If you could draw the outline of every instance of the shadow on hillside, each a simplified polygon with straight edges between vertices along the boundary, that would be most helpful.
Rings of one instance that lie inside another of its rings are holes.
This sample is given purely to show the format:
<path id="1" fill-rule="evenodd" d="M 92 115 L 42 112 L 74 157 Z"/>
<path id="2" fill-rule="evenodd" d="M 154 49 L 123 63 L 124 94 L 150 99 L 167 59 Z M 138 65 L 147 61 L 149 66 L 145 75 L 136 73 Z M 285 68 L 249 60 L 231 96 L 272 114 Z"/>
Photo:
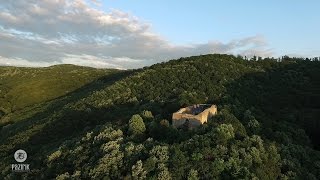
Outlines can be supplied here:
<path id="1" fill-rule="evenodd" d="M 0 157 L 9 158 L 13 154 L 15 150 L 21 148 L 26 150 L 32 159 L 32 154 L 41 152 L 39 150 L 49 144 L 56 146 L 61 141 L 79 133 L 86 127 L 96 123 L 89 120 L 92 118 L 96 118 L 95 114 L 98 110 L 93 109 L 91 113 L 86 112 L 62 110 L 64 106 L 70 103 L 74 103 L 88 96 L 95 91 L 98 91 L 107 87 L 118 81 L 127 77 L 136 72 L 137 71 L 122 71 L 120 72 L 112 73 L 98 79 L 90 83 L 85 85 L 80 88 L 61 97 L 52 100 L 48 102 L 49 104 L 44 110 L 35 114 L 31 117 L 7 126 L 0 131 L 1 135 L 0 140 Z M 104 117 L 98 117 L 97 121 Z"/>
<path id="2" fill-rule="evenodd" d="M 276 134 L 284 132 L 292 138 L 298 144 L 311 145 L 304 139 L 299 139 L 302 132 L 297 130 L 300 128 L 304 129 L 312 142 L 312 144 L 316 149 L 320 149 L 320 72 L 320 62 L 297 62 L 290 62 L 281 64 L 281 65 L 274 63 L 275 67 L 264 72 L 260 72 L 247 74 L 236 80 L 226 86 L 228 95 L 226 104 L 238 104 L 233 110 L 239 117 L 243 116 L 243 112 L 249 109 L 253 113 L 259 117 L 255 117 L 263 124 L 264 129 L 262 133 L 266 136 L 279 142 L 285 140 L 278 137 L 269 137 Z"/>

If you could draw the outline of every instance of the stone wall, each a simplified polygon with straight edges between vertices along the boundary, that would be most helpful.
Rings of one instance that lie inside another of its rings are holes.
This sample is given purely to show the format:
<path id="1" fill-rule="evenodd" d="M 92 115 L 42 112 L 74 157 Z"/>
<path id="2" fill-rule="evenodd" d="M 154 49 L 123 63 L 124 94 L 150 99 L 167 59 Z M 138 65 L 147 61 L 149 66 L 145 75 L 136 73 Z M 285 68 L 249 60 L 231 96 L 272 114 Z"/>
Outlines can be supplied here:
<path id="1" fill-rule="evenodd" d="M 195 115 L 193 114 L 192 109 L 195 107 L 203 106 L 204 107 L 209 105 L 207 104 L 201 104 L 197 105 L 191 106 L 184 108 L 182 108 L 178 111 L 172 114 L 172 123 L 174 127 L 179 127 L 186 123 L 188 119 L 189 122 L 189 126 L 194 127 L 196 127 L 202 124 L 207 122 L 209 118 L 210 118 L 216 114 L 217 113 L 217 109 L 216 105 L 212 105 L 205 109 L 200 113 Z"/>

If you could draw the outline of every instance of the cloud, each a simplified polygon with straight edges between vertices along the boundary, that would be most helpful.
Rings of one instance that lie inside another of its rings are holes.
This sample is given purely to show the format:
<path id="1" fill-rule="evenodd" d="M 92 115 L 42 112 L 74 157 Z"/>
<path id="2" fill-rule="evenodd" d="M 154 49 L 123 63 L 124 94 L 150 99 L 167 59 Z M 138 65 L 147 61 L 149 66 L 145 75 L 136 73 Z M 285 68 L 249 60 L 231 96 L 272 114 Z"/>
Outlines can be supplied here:
<path id="1" fill-rule="evenodd" d="M 126 69 L 127 68 L 122 65 L 124 63 L 132 63 L 139 60 L 132 59 L 125 57 L 111 58 L 113 57 L 99 57 L 85 54 L 79 55 L 68 54 L 61 60 L 61 64 L 76 64 L 80 65 L 93 67 L 98 68 L 111 68 L 122 69 Z"/>
<path id="2" fill-rule="evenodd" d="M 102 5 L 101 1 L 97 0 L 91 0 L 92 3 L 96 6 L 101 7 Z"/>
<path id="3" fill-rule="evenodd" d="M 272 54 L 271 50 L 266 48 L 266 40 L 260 35 L 233 40 L 227 43 L 223 43 L 218 41 L 210 41 L 206 43 L 194 44 L 190 44 L 182 46 L 173 45 L 168 40 L 153 32 L 151 25 L 138 18 L 131 14 L 119 10 L 113 9 L 107 12 L 98 9 L 94 6 L 101 6 L 101 2 L 96 0 L 44 0 L 40 1 L 36 0 L 17 0 L 13 1 L 3 1 L 0 5 L 0 65 L 12 64 L 30 66 L 47 66 L 52 64 L 67 63 L 97 67 L 122 68 L 136 68 L 167 60 L 184 56 L 213 53 L 230 53 L 248 55 L 257 55 L 268 56 Z"/>
<path id="4" fill-rule="evenodd" d="M 44 67 L 51 66 L 57 64 L 62 64 L 60 63 L 55 61 L 51 62 L 47 62 L 39 61 L 41 62 L 35 61 L 29 61 L 24 59 L 18 58 L 7 58 L 0 56 L 0 65 L 9 66 L 25 67 L 23 66 L 32 67 Z"/>
<path id="5" fill-rule="evenodd" d="M 29 61 L 25 59 L 17 58 L 7 58 L 0 56 L 0 65 L 9 66 L 25 67 L 23 66 L 32 67 L 46 67 L 58 64 L 75 64 L 79 65 L 92 67 L 97 68 L 109 68 L 122 69 L 126 69 L 120 64 L 135 61 L 137 61 L 126 57 L 121 58 L 101 57 L 93 56 L 84 54 L 80 55 L 66 54 L 61 60 L 57 61 L 43 62 L 45 61 Z"/>

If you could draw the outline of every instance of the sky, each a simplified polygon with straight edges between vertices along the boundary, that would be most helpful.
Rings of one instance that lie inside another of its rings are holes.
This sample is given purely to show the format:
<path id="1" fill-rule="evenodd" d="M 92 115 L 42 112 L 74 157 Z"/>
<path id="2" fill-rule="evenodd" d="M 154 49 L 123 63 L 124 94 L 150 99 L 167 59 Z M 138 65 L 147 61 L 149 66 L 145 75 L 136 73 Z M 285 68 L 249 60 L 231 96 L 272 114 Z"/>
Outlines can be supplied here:
<path id="1" fill-rule="evenodd" d="M 195 55 L 215 53 L 222 53 L 247 56 L 279 57 L 284 55 L 309 57 L 320 56 L 320 12 L 319 14 L 320 1 L 316 0 L 303 1 L 299 0 L 271 0 L 265 1 L 243 0 L 203 0 L 199 1 L 165 0 L 158 1 L 142 0 L 20 0 L 11 1 L 0 0 L 0 65 L 40 67 L 58 64 L 72 64 L 102 68 L 111 68 L 126 69 L 137 68 L 172 59 Z"/>

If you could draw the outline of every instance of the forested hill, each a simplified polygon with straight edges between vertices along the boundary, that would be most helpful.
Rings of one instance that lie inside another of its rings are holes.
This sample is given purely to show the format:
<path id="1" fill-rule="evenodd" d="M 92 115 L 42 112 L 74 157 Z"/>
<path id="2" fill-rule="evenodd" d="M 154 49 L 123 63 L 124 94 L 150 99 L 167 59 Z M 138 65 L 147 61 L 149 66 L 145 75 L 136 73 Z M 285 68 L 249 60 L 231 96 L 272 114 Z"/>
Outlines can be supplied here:
<path id="1" fill-rule="evenodd" d="M 11 114 L 36 104 L 42 103 L 65 95 L 72 92 L 81 87 L 107 74 L 119 72 L 119 71 L 111 69 L 97 69 L 72 65 L 56 65 L 51 67 L 41 68 L 9 67 L 0 67 L 0 118 L 3 117 L 0 123 L 9 123 L 15 119 L 10 117 Z"/>
<path id="2" fill-rule="evenodd" d="M 260 59 L 245 60 L 241 57 L 215 54 L 183 58 L 132 71 L 119 71 L 105 74 L 76 90 L 50 101 L 42 102 L 40 109 L 36 103 L 11 114 L 15 122 L 2 125 L 0 140 L 0 167 L 2 171 L 0 176 L 9 178 L 23 176 L 28 178 L 87 179 L 188 179 L 320 179 L 320 134 L 318 130 L 320 126 L 320 62 L 315 60 L 284 57 L 279 63 L 274 59 Z M 194 130 L 178 129 L 171 126 L 171 114 L 181 107 L 199 103 L 212 103 L 218 105 L 218 115 L 210 119 L 208 123 Z M 12 156 L 16 149 L 23 149 L 27 151 L 31 172 L 19 174 L 11 172 L 11 163 L 15 163 Z M 74 78 L 69 76 L 69 81 Z M 31 88 L 33 84 L 27 84 Z"/>

